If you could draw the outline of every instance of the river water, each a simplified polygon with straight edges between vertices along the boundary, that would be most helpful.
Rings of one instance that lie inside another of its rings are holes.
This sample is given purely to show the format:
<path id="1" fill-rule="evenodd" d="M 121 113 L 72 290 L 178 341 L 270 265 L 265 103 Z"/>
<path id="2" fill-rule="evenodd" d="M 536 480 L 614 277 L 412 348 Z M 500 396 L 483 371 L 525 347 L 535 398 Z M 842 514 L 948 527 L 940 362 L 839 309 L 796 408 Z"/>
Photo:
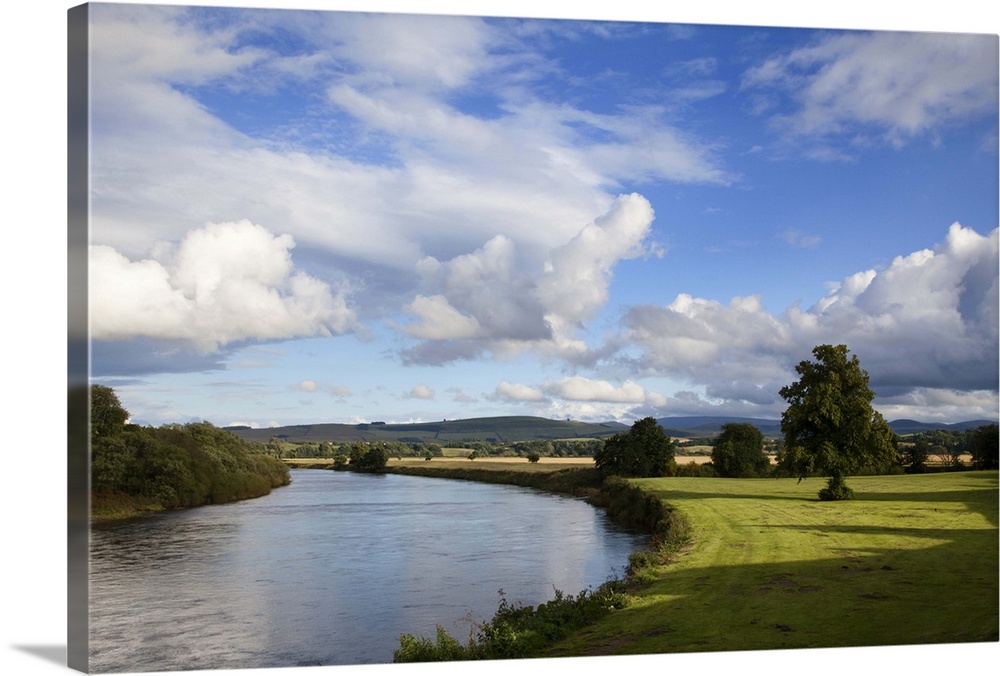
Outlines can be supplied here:
<path id="1" fill-rule="evenodd" d="M 644 545 L 645 537 L 619 529 L 601 512 L 583 501 L 516 487 L 419 477 L 292 469 L 292 483 L 262 498 L 229 504 L 169 512 L 93 528 L 91 543 L 90 671 L 115 672 L 388 663 L 402 633 L 433 637 L 438 623 L 464 643 L 475 621 L 489 620 L 497 609 L 500 588 L 509 602 L 534 605 L 552 599 L 555 588 L 572 595 L 622 575 L 630 553 Z"/>

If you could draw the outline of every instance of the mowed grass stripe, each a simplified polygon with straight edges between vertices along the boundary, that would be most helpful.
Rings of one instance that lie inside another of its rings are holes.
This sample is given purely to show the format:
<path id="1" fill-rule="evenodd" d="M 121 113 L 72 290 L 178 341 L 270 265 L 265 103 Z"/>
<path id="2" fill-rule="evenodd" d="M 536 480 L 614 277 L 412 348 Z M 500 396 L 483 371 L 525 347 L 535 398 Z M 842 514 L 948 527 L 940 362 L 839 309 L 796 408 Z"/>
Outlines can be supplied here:
<path id="1" fill-rule="evenodd" d="M 626 654 L 997 641 L 998 635 L 998 476 L 996 471 L 903 476 L 851 477 L 856 500 L 820 503 L 816 496 L 823 480 L 667 478 L 635 481 L 688 516 L 694 539 L 677 561 L 657 569 L 654 581 L 639 592 L 637 602 L 555 646 L 551 655 Z"/>

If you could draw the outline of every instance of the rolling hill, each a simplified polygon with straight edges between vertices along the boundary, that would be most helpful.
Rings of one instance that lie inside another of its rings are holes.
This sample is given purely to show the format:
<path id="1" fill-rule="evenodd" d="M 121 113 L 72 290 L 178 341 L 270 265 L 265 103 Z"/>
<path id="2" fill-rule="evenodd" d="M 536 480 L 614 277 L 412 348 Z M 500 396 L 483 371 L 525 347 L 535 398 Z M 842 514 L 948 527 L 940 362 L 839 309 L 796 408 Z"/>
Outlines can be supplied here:
<path id="1" fill-rule="evenodd" d="M 527 416 L 500 416 L 404 424 L 388 424 L 381 422 L 354 424 L 324 423 L 266 428 L 232 427 L 226 428 L 248 441 L 266 442 L 272 437 L 291 442 L 323 442 L 386 441 L 446 444 L 450 442 L 482 441 L 494 443 L 579 438 L 603 438 L 628 429 L 628 425 L 616 422 L 592 423 Z M 669 436 L 676 438 L 700 438 L 716 436 L 725 423 L 748 423 L 755 426 L 767 437 L 781 437 L 780 420 L 755 418 L 708 416 L 659 417 L 658 422 Z M 904 435 L 937 429 L 962 431 L 997 422 L 985 420 L 975 420 L 956 423 L 927 423 L 904 419 L 889 422 L 896 434 Z"/>
<path id="2" fill-rule="evenodd" d="M 442 443 L 466 441 L 485 441 L 495 443 L 551 439 L 588 438 L 603 438 L 628 428 L 618 423 L 591 423 L 526 416 L 501 416 L 405 424 L 388 424 L 381 422 L 354 424 L 327 423 L 267 428 L 232 427 L 228 429 L 246 440 L 264 442 L 273 437 L 292 442 L 314 442 L 395 441 L 407 443 Z"/>

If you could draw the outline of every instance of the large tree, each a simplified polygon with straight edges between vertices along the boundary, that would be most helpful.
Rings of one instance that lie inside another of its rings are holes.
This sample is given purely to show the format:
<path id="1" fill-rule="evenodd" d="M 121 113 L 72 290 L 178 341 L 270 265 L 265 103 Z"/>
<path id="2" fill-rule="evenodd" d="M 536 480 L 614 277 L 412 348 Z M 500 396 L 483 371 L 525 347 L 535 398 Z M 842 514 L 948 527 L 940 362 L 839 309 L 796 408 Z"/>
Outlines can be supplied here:
<path id="1" fill-rule="evenodd" d="M 711 455 L 714 468 L 717 475 L 722 477 L 739 478 L 757 477 L 766 475 L 770 465 L 769 459 L 764 452 L 764 437 L 760 430 L 750 423 L 727 423 L 722 426 L 721 431 L 715 442 Z"/>
<path id="2" fill-rule="evenodd" d="M 991 424 L 976 428 L 968 434 L 971 438 L 970 449 L 974 468 L 979 469 L 1000 469 L 1000 453 L 997 452 L 1000 445 L 1000 437 L 997 424 Z"/>
<path id="3" fill-rule="evenodd" d="M 672 464 L 676 445 L 654 418 L 648 417 L 634 423 L 629 431 L 617 434 L 605 440 L 603 447 L 595 453 L 595 463 L 602 476 L 643 477 L 657 477 L 667 475 Z"/>
<path id="4" fill-rule="evenodd" d="M 789 403 L 780 422 L 785 441 L 782 464 L 801 479 L 815 472 L 829 477 L 827 487 L 820 491 L 820 499 L 849 499 L 854 493 L 845 484 L 846 477 L 864 469 L 884 469 L 897 459 L 895 435 L 882 416 L 870 405 L 875 395 L 868 385 L 870 376 L 861 367 L 857 355 L 848 356 L 848 348 L 844 345 L 818 345 L 812 351 L 816 361 L 804 360 L 795 367 L 800 380 L 780 389 L 780 395 Z"/>
<path id="5" fill-rule="evenodd" d="M 91 436 L 92 440 L 104 439 L 121 434 L 129 417 L 128 411 L 122 406 L 118 397 L 111 387 L 100 385 L 91 385 L 90 390 L 90 408 Z"/>

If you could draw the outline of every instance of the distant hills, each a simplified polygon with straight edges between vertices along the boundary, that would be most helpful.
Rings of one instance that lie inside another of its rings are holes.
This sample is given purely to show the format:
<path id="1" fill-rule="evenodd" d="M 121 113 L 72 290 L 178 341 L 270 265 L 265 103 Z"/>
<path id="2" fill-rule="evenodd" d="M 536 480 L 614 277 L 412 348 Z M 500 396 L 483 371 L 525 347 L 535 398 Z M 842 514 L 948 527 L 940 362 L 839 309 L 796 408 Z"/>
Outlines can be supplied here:
<path id="1" fill-rule="evenodd" d="M 781 437 L 780 420 L 754 418 L 699 416 L 671 417 L 661 418 L 657 421 L 671 437 L 710 437 L 718 434 L 724 424 L 732 422 L 739 423 L 750 423 L 759 429 L 765 437 Z M 955 423 L 920 422 L 906 419 L 901 419 L 889 422 L 890 427 L 901 436 L 938 429 L 954 431 L 963 431 L 998 422 L 987 420 L 973 420 Z"/>
<path id="2" fill-rule="evenodd" d="M 245 427 L 233 427 L 227 428 L 246 440 L 267 442 L 272 436 L 286 441 L 301 442 L 314 442 L 395 441 L 407 443 L 431 443 L 444 444 L 463 441 L 485 441 L 493 443 L 508 443 L 534 440 L 582 438 L 603 438 L 624 430 L 627 426 L 617 423 L 591 423 L 526 416 L 501 416 L 406 424 L 387 424 L 379 421 L 359 424 L 343 424 L 329 423 L 256 429 Z"/>
<path id="3" fill-rule="evenodd" d="M 987 425 L 998 423 L 994 420 L 974 420 L 961 422 L 952 424 L 940 423 L 926 423 L 905 419 L 900 419 L 889 423 L 893 430 L 898 434 L 905 435 L 934 430 L 965 431 Z"/>
<path id="4" fill-rule="evenodd" d="M 780 420 L 740 417 L 702 416 L 686 416 L 682 417 L 667 417 L 656 419 L 670 437 L 682 437 L 686 438 L 709 437 L 717 435 L 721 430 L 722 426 L 727 423 L 748 423 L 754 425 L 766 437 L 781 437 Z"/>
<path id="5" fill-rule="evenodd" d="M 525 441 L 589 438 L 603 438 L 628 429 L 628 425 L 616 422 L 593 423 L 528 416 L 500 416 L 405 424 L 388 424 L 377 421 L 359 424 L 324 423 L 265 428 L 233 427 L 226 428 L 246 440 L 264 442 L 273 437 L 292 442 L 315 442 L 393 441 L 407 443 L 435 443 L 445 445 L 450 442 L 475 441 L 506 443 Z M 780 420 L 756 418 L 712 416 L 676 416 L 656 419 L 668 435 L 675 438 L 695 438 L 716 436 L 725 423 L 748 423 L 757 427 L 765 437 L 781 437 Z M 904 435 L 938 429 L 962 431 L 997 422 L 986 420 L 974 420 L 956 423 L 927 423 L 904 419 L 888 423 L 897 434 Z"/>

